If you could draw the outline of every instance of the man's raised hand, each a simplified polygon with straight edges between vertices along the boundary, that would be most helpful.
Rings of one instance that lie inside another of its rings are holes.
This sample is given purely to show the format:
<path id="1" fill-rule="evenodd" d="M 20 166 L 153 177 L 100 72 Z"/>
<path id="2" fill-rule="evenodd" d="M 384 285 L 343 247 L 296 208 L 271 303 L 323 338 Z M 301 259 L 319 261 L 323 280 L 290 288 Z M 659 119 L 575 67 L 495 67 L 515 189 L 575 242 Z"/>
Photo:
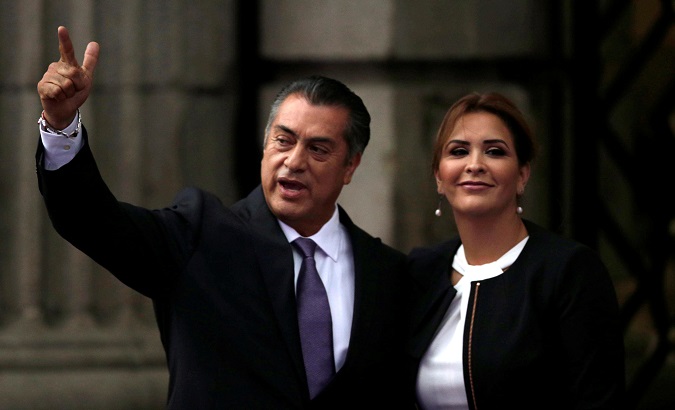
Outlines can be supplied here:
<path id="1" fill-rule="evenodd" d="M 49 65 L 48 69 L 38 83 L 37 88 L 47 122 L 55 129 L 62 129 L 68 126 L 75 117 L 76 111 L 86 100 L 89 96 L 93 81 L 93 75 L 98 60 L 100 47 L 97 42 L 90 42 L 87 46 L 84 54 L 83 65 L 79 67 L 68 31 L 65 26 L 59 26 L 58 31 L 60 60 Z"/>

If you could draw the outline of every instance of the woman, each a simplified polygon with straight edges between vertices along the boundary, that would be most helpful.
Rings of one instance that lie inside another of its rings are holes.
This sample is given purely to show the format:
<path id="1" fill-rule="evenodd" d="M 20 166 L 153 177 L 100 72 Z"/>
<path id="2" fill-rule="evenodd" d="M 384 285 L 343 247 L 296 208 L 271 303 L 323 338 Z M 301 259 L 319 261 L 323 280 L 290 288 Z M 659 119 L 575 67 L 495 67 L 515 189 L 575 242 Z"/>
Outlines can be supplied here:
<path id="1" fill-rule="evenodd" d="M 518 108 L 507 98 L 497 93 L 481 94 L 472 93 L 458 100 L 447 112 L 437 134 L 432 164 L 439 194 L 448 200 L 459 235 L 435 247 L 413 249 L 409 256 L 410 270 L 415 282 L 414 297 L 412 351 L 417 404 L 422 409 L 619 409 L 624 389 L 624 355 L 623 338 L 619 323 L 617 299 L 611 278 L 599 256 L 588 247 L 556 235 L 521 217 L 519 201 L 527 185 L 535 152 L 535 145 L 530 129 Z"/>

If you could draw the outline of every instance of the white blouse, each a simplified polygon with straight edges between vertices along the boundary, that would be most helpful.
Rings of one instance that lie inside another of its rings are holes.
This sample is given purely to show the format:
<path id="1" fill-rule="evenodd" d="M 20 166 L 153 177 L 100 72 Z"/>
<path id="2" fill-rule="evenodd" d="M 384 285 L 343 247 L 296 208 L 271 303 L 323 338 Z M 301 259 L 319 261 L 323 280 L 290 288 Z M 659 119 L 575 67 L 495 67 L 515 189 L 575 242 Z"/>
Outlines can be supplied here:
<path id="1" fill-rule="evenodd" d="M 421 361 L 416 384 L 418 405 L 423 409 L 432 410 L 469 410 L 464 382 L 462 361 L 463 339 L 463 332 L 468 304 L 471 282 L 492 278 L 502 274 L 505 269 L 512 265 L 521 252 L 529 237 L 527 237 L 494 262 L 482 265 L 469 265 L 465 257 L 463 245 L 459 247 L 453 261 L 453 268 L 463 276 L 455 286 L 457 293 L 448 308 L 433 340 Z"/>

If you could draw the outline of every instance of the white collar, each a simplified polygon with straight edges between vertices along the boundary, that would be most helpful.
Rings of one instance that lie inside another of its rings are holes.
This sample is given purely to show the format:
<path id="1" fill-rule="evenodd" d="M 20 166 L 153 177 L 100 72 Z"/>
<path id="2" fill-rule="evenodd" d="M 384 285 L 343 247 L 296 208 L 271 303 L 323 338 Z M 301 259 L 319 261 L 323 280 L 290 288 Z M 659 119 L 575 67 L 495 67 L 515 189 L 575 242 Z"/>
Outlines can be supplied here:
<path id="1" fill-rule="evenodd" d="M 465 256 L 463 243 L 458 249 L 454 257 L 452 267 L 464 277 L 470 281 L 477 281 L 491 278 L 500 275 L 505 269 L 512 265 L 520 254 L 530 236 L 527 236 L 497 260 L 493 262 L 481 265 L 470 265 L 467 261 Z"/>
<path id="2" fill-rule="evenodd" d="M 340 242 L 342 237 L 341 233 L 338 208 L 337 205 L 331 218 L 323 225 L 319 231 L 310 237 L 325 254 L 333 260 L 337 262 L 340 246 Z M 289 243 L 301 236 L 297 231 L 278 219 L 278 221 L 282 230 Z"/>

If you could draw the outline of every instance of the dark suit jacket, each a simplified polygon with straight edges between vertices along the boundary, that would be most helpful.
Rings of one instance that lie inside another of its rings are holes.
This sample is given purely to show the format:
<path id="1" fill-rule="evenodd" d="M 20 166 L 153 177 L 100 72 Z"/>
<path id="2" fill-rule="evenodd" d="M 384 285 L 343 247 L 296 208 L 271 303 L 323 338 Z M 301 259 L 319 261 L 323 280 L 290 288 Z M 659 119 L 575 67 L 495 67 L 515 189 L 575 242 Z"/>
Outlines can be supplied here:
<path id="1" fill-rule="evenodd" d="M 260 187 L 230 208 L 226 207 L 213 195 L 195 188 L 188 188 L 179 193 L 170 208 L 150 210 L 117 201 L 101 178 L 86 138 L 85 145 L 72 161 L 56 171 L 47 171 L 41 166 L 43 149 L 40 142 L 36 156 L 39 186 L 54 227 L 66 239 L 112 273 L 125 284 L 152 299 L 170 374 L 167 409 L 186 409 L 404 408 L 401 364 L 405 332 L 403 295 L 405 255 L 385 245 L 356 226 L 340 207 L 340 221 L 348 230 L 354 252 L 355 276 L 355 302 L 349 350 L 344 365 L 327 388 L 314 401 L 309 399 L 299 339 L 293 279 L 293 261 L 291 247 L 266 204 Z"/>

